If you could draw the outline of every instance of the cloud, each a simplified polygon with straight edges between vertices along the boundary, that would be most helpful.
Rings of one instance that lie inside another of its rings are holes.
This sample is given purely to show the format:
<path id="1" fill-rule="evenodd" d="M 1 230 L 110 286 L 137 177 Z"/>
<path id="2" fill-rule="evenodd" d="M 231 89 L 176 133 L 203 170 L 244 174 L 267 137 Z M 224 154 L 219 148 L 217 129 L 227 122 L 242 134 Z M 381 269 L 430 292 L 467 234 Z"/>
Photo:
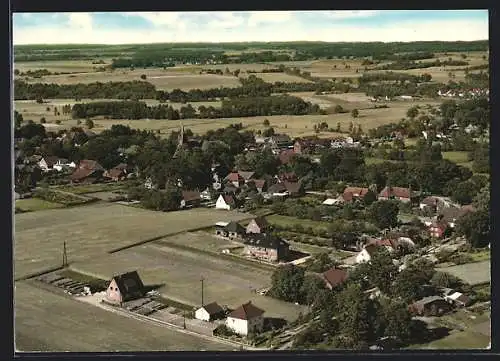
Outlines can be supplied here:
<path id="1" fill-rule="evenodd" d="M 363 18 L 372 17 L 380 14 L 381 12 L 380 11 L 366 10 L 343 10 L 341 11 L 330 11 L 320 12 L 322 13 L 326 16 L 330 17 L 330 18 L 342 20 L 342 19 Z"/>
<path id="2" fill-rule="evenodd" d="M 266 23 L 281 23 L 286 22 L 292 20 L 293 16 L 293 12 L 289 11 L 256 11 L 254 12 L 250 12 L 250 15 L 248 19 L 248 25 L 252 27 L 258 26 L 258 25 Z"/>
<path id="3" fill-rule="evenodd" d="M 13 44 L 70 43 L 118 44 L 135 43 L 186 42 L 311 41 L 347 42 L 370 41 L 392 42 L 397 41 L 454 41 L 459 40 L 466 41 L 488 39 L 488 15 L 453 18 L 448 17 L 438 18 L 439 12 L 432 17 L 419 15 L 383 21 L 372 11 L 333 12 L 320 16 L 325 12 L 253 12 L 181 13 L 166 12 L 158 13 L 113 13 L 114 18 L 122 16 L 122 21 L 115 21 L 113 26 L 106 26 L 106 14 L 75 13 L 71 14 L 32 14 L 29 22 L 14 13 L 13 30 Z M 338 21 L 327 21 L 333 17 L 339 19 L 355 19 L 348 22 Z M 376 21 L 367 22 L 367 16 Z"/>

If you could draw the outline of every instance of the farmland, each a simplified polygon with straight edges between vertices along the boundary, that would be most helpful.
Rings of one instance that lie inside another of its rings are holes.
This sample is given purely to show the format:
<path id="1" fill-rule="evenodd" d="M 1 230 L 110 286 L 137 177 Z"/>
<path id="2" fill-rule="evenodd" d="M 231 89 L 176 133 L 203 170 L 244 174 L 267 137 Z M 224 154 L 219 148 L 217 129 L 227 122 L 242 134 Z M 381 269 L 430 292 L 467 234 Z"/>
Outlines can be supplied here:
<path id="1" fill-rule="evenodd" d="M 16 349 L 20 351 L 85 352 L 144 351 L 211 350 L 232 350 L 227 345 L 209 341 L 158 326 L 145 324 L 74 300 L 64 295 L 55 294 L 37 287 L 28 281 L 15 283 L 15 335 Z"/>
<path id="2" fill-rule="evenodd" d="M 449 273 L 461 279 L 465 282 L 471 285 L 476 285 L 484 283 L 491 282 L 491 264 L 490 260 L 485 260 L 487 261 L 476 262 L 443 268 L 438 270 Z"/>
<path id="3" fill-rule="evenodd" d="M 117 273 L 121 273 L 125 270 L 137 270 L 145 284 L 163 285 L 159 290 L 164 297 L 195 306 L 199 305 L 201 301 L 201 286 L 200 279 L 204 277 L 204 302 L 217 302 L 231 307 L 235 307 L 250 300 L 260 307 L 266 310 L 266 317 L 280 317 L 290 321 L 295 319 L 299 311 L 303 311 L 302 307 L 290 304 L 257 294 L 251 291 L 270 286 L 271 269 L 264 269 L 257 264 L 253 267 L 252 262 L 244 262 L 221 255 L 215 255 L 201 251 L 195 252 L 170 246 L 168 241 L 158 241 L 153 243 L 86 261 L 73 264 L 71 268 L 78 272 L 94 275 L 100 278 L 106 279 Z"/>
<path id="4" fill-rule="evenodd" d="M 15 224 L 16 229 L 14 250 L 15 264 L 15 278 L 26 276 L 34 272 L 38 272 L 59 266 L 61 262 L 63 241 L 67 242 L 69 263 L 76 261 L 103 254 L 117 248 L 132 245 L 153 238 L 197 228 L 211 226 L 222 217 L 226 219 L 238 220 L 249 218 L 248 214 L 233 212 L 220 212 L 209 209 L 197 209 L 165 213 L 151 211 L 130 207 L 112 204 L 95 204 L 87 206 L 65 209 L 58 209 L 24 213 L 15 216 Z M 34 248 L 37 252 L 33 253 Z"/>

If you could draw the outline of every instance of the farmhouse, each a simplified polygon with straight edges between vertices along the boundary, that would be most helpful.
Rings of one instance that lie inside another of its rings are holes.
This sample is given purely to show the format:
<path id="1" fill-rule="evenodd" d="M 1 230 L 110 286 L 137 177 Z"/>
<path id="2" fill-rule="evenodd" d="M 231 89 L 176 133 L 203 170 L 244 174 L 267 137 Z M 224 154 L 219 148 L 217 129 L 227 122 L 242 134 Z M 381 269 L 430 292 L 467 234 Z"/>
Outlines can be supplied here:
<path id="1" fill-rule="evenodd" d="M 236 208 L 237 206 L 236 200 L 234 196 L 230 195 L 220 195 L 216 202 L 215 208 L 218 209 L 231 210 Z"/>
<path id="2" fill-rule="evenodd" d="M 264 233 L 269 229 L 269 225 L 267 221 L 264 217 L 257 217 L 253 219 L 252 219 L 246 228 L 246 233 L 253 233 L 257 234 L 260 233 Z"/>
<path id="3" fill-rule="evenodd" d="M 246 255 L 252 257 L 271 262 L 276 262 L 287 259 L 289 255 L 289 244 L 277 236 L 270 234 L 253 234 L 248 234 L 244 242 Z"/>
<path id="4" fill-rule="evenodd" d="M 450 304 L 440 297 L 436 296 L 429 296 L 415 302 L 409 306 L 409 310 L 414 314 L 422 316 L 440 316 L 447 312 L 451 310 Z"/>
<path id="5" fill-rule="evenodd" d="M 234 332 L 240 335 L 245 336 L 259 332 L 263 330 L 264 322 L 263 315 L 265 311 L 255 306 L 249 301 L 236 309 L 229 314 L 226 321 L 226 326 Z"/>
<path id="6" fill-rule="evenodd" d="M 105 301 L 112 304 L 118 305 L 122 305 L 122 303 L 128 301 L 143 297 L 144 295 L 144 285 L 137 272 L 138 271 L 133 271 L 124 274 L 113 277 L 106 291 Z"/>
<path id="7" fill-rule="evenodd" d="M 201 202 L 201 199 L 200 192 L 196 191 L 184 190 L 182 192 L 182 199 L 180 204 L 180 208 L 190 208 L 199 206 Z"/>
<path id="8" fill-rule="evenodd" d="M 422 210 L 428 209 L 434 212 L 438 209 L 437 208 L 439 202 L 439 198 L 432 196 L 430 196 L 425 198 L 420 202 L 419 207 Z"/>
<path id="9" fill-rule="evenodd" d="M 326 287 L 331 290 L 338 286 L 342 284 L 347 280 L 348 276 L 348 275 L 347 271 L 333 267 L 320 275 L 325 282 Z"/>
<path id="10" fill-rule="evenodd" d="M 47 172 L 51 170 L 53 170 L 54 165 L 56 165 L 59 159 L 57 156 L 45 156 L 38 161 L 38 165 L 42 171 Z"/>
<path id="11" fill-rule="evenodd" d="M 223 308 L 216 303 L 217 302 L 213 302 L 203 306 L 195 311 L 195 317 L 196 319 L 208 322 L 218 319 L 222 318 L 223 317 L 225 312 L 224 312 Z"/>
<path id="12" fill-rule="evenodd" d="M 392 187 L 386 186 L 379 194 L 378 199 L 381 200 L 385 200 L 394 199 L 398 200 L 402 202 L 410 202 L 414 195 L 411 190 L 407 188 L 397 187 Z"/>

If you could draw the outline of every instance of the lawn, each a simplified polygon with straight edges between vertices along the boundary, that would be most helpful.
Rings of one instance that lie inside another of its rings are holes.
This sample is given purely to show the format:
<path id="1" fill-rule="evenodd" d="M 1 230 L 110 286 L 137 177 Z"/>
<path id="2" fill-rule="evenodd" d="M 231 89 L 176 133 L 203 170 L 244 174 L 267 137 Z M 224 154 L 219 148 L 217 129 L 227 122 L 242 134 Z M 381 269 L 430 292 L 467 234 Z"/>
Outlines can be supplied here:
<path id="1" fill-rule="evenodd" d="M 265 310 L 268 317 L 278 317 L 293 321 L 297 316 L 299 311 L 305 312 L 304 307 L 294 305 L 256 294 L 253 290 L 269 287 L 271 282 L 272 268 L 264 268 L 251 261 L 244 261 L 234 257 L 204 252 L 198 249 L 191 250 L 187 247 L 172 246 L 166 241 L 159 241 L 125 250 L 109 255 L 94 258 L 89 261 L 75 263 L 71 266 L 75 271 L 92 275 L 99 278 L 108 279 L 113 275 L 136 269 L 146 285 L 163 285 L 157 290 L 166 298 L 197 307 L 201 302 L 201 278 L 204 278 L 204 303 L 216 301 L 220 304 L 236 307 L 250 300 L 259 307 Z"/>
<path id="2" fill-rule="evenodd" d="M 298 224 L 302 225 L 304 227 L 311 227 L 316 229 L 320 228 L 327 229 L 328 223 L 326 222 L 314 221 L 306 219 L 301 219 L 293 217 L 278 215 L 271 215 L 266 218 L 270 224 L 279 226 L 288 227 Z"/>
<path id="3" fill-rule="evenodd" d="M 442 154 L 443 158 L 456 163 L 459 164 L 468 163 L 469 161 L 468 156 L 468 152 L 464 151 L 449 151 L 447 152 L 442 152 Z"/>
<path id="4" fill-rule="evenodd" d="M 452 331 L 448 336 L 424 345 L 418 345 L 413 347 L 409 347 L 409 349 L 431 349 L 435 350 L 448 349 L 483 349 L 487 347 L 491 340 L 491 338 L 480 333 L 472 330 L 462 331 L 464 332 L 458 331 Z"/>
<path id="5" fill-rule="evenodd" d="M 18 69 L 22 72 L 38 70 L 45 69 L 53 73 L 58 72 L 73 73 L 77 73 L 94 72 L 96 67 L 104 66 L 107 64 L 92 64 L 92 60 L 66 60 L 62 61 L 44 61 L 22 62 L 14 62 L 14 68 Z"/>
<path id="6" fill-rule="evenodd" d="M 42 199 L 34 198 L 28 198 L 24 199 L 20 199 L 15 201 L 15 207 L 20 209 L 24 211 L 36 211 L 61 208 L 65 206 L 59 203 L 51 202 Z"/>
<path id="7" fill-rule="evenodd" d="M 200 338 L 163 327 L 146 323 L 128 318 L 70 298 L 41 289 L 28 282 L 17 282 L 15 288 L 15 339 L 17 351 L 86 352 L 142 351 L 168 351 L 231 350 L 231 347 L 216 341 L 211 342 Z"/>
<path id="8" fill-rule="evenodd" d="M 77 194 L 84 194 L 100 192 L 108 191 L 109 192 L 122 189 L 127 186 L 127 182 L 115 182 L 111 183 L 101 183 L 97 184 L 77 185 L 70 185 L 54 187 L 54 189 L 72 193 Z"/>
<path id="9" fill-rule="evenodd" d="M 491 280 L 491 260 L 485 260 L 485 261 L 469 263 L 460 265 L 443 268 L 438 270 L 449 273 L 461 279 L 465 282 L 471 285 L 476 285 L 492 281 Z"/>
<path id="10" fill-rule="evenodd" d="M 104 254 L 119 247 L 130 246 L 155 238 L 193 229 L 210 226 L 222 219 L 236 221 L 251 217 L 251 215 L 238 212 L 219 211 L 212 209 L 201 208 L 172 212 L 158 212 L 114 204 L 104 203 L 64 209 L 56 209 L 39 212 L 31 212 L 15 215 L 15 236 L 14 253 L 15 261 L 14 265 L 16 278 L 56 267 L 61 264 L 63 242 L 66 241 L 69 262 L 80 261 Z"/>

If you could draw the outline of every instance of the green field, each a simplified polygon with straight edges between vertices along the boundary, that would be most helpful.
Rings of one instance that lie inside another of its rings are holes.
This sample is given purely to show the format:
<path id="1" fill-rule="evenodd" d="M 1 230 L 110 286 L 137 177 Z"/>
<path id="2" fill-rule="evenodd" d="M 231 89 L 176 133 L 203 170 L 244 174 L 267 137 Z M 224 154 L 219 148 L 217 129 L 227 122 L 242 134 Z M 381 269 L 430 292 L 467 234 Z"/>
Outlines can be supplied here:
<path id="1" fill-rule="evenodd" d="M 207 350 L 231 350 L 232 348 L 215 340 L 212 342 L 160 326 L 145 323 L 122 316 L 78 301 L 63 295 L 57 294 L 38 288 L 34 284 L 27 282 L 17 282 L 15 286 L 15 342 L 17 351 L 86 352 L 143 351 L 175 351 L 188 350 L 192 351 Z"/>
<path id="2" fill-rule="evenodd" d="M 438 270 L 452 274 L 452 275 L 461 279 L 465 282 L 471 285 L 476 285 L 488 282 L 491 282 L 491 260 L 486 260 L 484 261 L 476 262 L 459 265 L 443 268 Z"/>
<path id="3" fill-rule="evenodd" d="M 15 216 L 14 272 L 16 278 L 25 276 L 61 265 L 63 241 L 67 243 L 69 263 L 85 260 L 100 255 L 120 247 L 133 245 L 152 238 L 170 235 L 175 233 L 203 227 L 209 227 L 221 219 L 238 221 L 252 216 L 244 213 L 201 208 L 167 213 L 151 211 L 132 207 L 106 203 L 85 206 L 24 213 Z"/>
<path id="4" fill-rule="evenodd" d="M 20 209 L 23 211 L 36 211 L 52 209 L 63 208 L 64 206 L 63 204 L 52 202 L 37 198 L 28 198 L 26 199 L 20 199 L 15 201 L 15 207 Z"/>
<path id="5" fill-rule="evenodd" d="M 468 154 L 468 152 L 464 151 L 450 151 L 446 152 L 442 152 L 442 154 L 443 158 L 449 160 L 458 164 L 469 163 Z"/>
<path id="6" fill-rule="evenodd" d="M 123 189 L 128 184 L 125 182 L 115 182 L 111 183 L 94 184 L 80 185 L 75 185 L 59 186 L 54 188 L 54 189 L 72 193 L 77 194 L 83 194 L 100 192 L 107 191 L 113 191 Z"/>
<path id="7" fill-rule="evenodd" d="M 327 229 L 328 223 L 326 222 L 314 221 L 306 219 L 301 219 L 293 217 L 278 215 L 272 215 L 265 218 L 270 222 L 268 223 L 279 226 L 288 227 L 298 224 L 302 225 L 303 227 L 307 227 L 320 228 Z"/>

